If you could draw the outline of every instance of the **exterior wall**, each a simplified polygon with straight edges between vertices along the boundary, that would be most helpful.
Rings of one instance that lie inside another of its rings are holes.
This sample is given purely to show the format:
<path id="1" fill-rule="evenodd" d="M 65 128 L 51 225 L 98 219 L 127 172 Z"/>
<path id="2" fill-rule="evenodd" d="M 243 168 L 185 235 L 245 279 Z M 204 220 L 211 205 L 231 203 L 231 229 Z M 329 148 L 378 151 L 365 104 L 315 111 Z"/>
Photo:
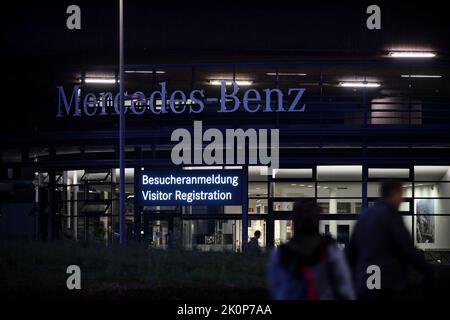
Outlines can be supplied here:
<path id="1" fill-rule="evenodd" d="M 0 208 L 1 212 L 0 217 L 0 238 L 9 239 L 30 240 L 34 240 L 36 237 L 36 219 L 35 215 L 31 213 L 34 207 L 34 203 L 1 203 Z"/>

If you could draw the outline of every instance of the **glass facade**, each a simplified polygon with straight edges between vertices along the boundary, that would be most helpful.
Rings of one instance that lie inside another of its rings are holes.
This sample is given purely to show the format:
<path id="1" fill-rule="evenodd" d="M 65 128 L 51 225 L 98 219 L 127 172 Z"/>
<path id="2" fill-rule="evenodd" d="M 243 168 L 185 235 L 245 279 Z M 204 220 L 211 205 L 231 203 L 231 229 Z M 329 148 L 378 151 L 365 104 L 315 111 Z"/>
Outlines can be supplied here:
<path id="1" fill-rule="evenodd" d="M 248 166 L 248 211 L 244 218 L 247 222 L 249 240 L 257 230 L 263 234 L 259 240 L 261 247 L 275 246 L 287 241 L 293 236 L 292 215 L 292 203 L 299 198 L 315 198 L 322 207 L 320 233 L 330 233 L 343 248 L 348 242 L 359 214 L 364 207 L 373 205 L 378 197 L 379 180 L 389 178 L 399 179 L 403 182 L 405 200 L 400 208 L 405 224 L 418 247 L 427 250 L 449 250 L 450 243 L 450 166 L 415 166 L 375 167 L 368 165 L 314 165 L 303 168 L 287 168 L 276 170 L 270 175 L 265 175 L 267 168 L 259 166 Z M 127 239 L 138 239 L 150 246 L 165 248 L 170 245 L 206 251 L 240 251 L 242 247 L 243 206 L 229 206 L 139 207 L 134 201 L 134 171 L 139 168 L 127 168 L 125 175 L 127 203 L 126 207 Z M 56 193 L 58 229 L 63 238 L 101 242 L 106 244 L 118 241 L 118 184 L 120 177 L 117 168 L 101 170 L 80 170 L 64 171 L 57 174 Z M 44 171 L 35 177 L 43 187 L 48 183 L 48 175 Z"/>

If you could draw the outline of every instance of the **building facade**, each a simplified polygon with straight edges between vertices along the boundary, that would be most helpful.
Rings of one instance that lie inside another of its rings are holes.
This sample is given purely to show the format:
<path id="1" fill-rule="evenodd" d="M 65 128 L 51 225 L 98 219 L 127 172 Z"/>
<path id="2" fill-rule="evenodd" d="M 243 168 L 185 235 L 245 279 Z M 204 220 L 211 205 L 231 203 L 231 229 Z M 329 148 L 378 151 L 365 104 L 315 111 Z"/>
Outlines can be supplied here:
<path id="1" fill-rule="evenodd" d="M 331 234 L 343 247 L 347 243 L 359 213 L 377 199 L 379 181 L 386 179 L 397 179 L 404 182 L 405 199 L 401 209 L 404 221 L 418 247 L 436 256 L 450 248 L 450 132 L 450 90 L 448 60 L 444 57 L 429 59 L 396 59 L 386 54 L 355 59 L 334 57 L 327 59 L 280 57 L 268 61 L 261 58 L 149 64 L 125 66 L 125 84 L 127 92 L 159 90 L 164 82 L 169 90 L 204 90 L 206 96 L 221 96 L 217 80 L 237 81 L 241 88 L 261 90 L 275 87 L 283 92 L 283 106 L 293 101 L 286 93 L 289 88 L 305 88 L 301 101 L 305 107 L 302 112 L 245 112 L 242 107 L 232 113 L 217 113 L 220 101 L 204 101 L 205 109 L 202 113 L 126 114 L 126 209 L 127 239 L 156 247 L 178 246 L 208 251 L 219 250 L 240 251 L 256 230 L 262 231 L 260 244 L 265 247 L 276 246 L 292 237 L 292 203 L 299 198 L 315 198 L 323 208 L 320 225 L 321 232 Z M 69 93 L 76 84 L 81 87 L 76 93 L 82 100 L 88 93 L 118 92 L 117 69 L 113 66 L 92 67 L 58 72 L 53 77 L 45 112 L 37 111 L 30 115 L 45 130 L 19 129 L 13 134 L 3 134 L 1 143 L 2 193 L 1 213 L 2 236 L 12 238 L 72 239 L 110 244 L 118 241 L 118 184 L 121 179 L 118 168 L 118 117 L 114 112 L 114 101 L 104 104 L 109 115 L 102 115 L 102 102 L 89 103 L 86 110 L 96 114 L 92 116 L 79 116 L 69 113 L 59 116 L 58 85 Z M 203 127 L 224 130 L 229 128 L 280 129 L 279 168 L 267 175 L 267 166 L 255 164 L 233 165 L 203 165 L 181 166 L 185 169 L 242 169 L 248 180 L 248 200 L 240 206 L 140 206 L 135 198 L 136 174 L 139 170 L 169 169 L 180 168 L 171 163 L 171 133 L 178 128 L 192 129 L 193 121 L 202 121 Z M 130 109 L 134 97 L 125 100 L 126 107 Z M 268 103 L 263 95 L 254 105 Z M 148 96 L 139 110 L 147 110 Z M 247 228 L 247 239 L 243 239 L 243 226 Z M 162 97 L 154 101 L 161 109 Z M 242 99 L 242 90 L 236 95 Z M 269 105 L 279 103 L 274 99 Z"/>

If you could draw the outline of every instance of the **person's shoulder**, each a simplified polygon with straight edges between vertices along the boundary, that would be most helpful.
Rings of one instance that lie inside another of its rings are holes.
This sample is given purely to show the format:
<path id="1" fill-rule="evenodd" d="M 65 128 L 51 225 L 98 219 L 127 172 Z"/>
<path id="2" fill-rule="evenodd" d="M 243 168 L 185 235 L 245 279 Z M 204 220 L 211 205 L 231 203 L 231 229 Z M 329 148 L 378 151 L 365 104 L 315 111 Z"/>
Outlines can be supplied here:
<path id="1" fill-rule="evenodd" d="M 322 240 L 324 244 L 328 246 L 335 245 L 336 245 L 336 241 L 332 236 L 332 235 L 327 233 L 327 234 L 322 235 Z"/>
<path id="2" fill-rule="evenodd" d="M 360 217 L 362 219 L 369 217 L 378 217 L 378 218 L 384 215 L 388 215 L 390 211 L 386 204 L 385 204 L 381 201 L 377 201 L 371 206 L 365 209 L 362 213 Z"/>

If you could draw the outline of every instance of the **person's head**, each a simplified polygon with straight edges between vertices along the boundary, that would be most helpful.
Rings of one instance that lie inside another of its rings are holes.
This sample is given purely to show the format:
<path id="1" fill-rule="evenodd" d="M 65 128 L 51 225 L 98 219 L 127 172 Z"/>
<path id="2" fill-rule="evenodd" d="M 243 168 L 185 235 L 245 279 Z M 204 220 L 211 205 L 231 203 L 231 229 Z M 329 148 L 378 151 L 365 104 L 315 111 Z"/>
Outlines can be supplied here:
<path id="1" fill-rule="evenodd" d="M 259 239 L 261 236 L 261 232 L 258 230 L 257 229 L 254 233 L 254 237 L 257 239 Z"/>
<path id="2" fill-rule="evenodd" d="M 321 212 L 321 208 L 314 199 L 304 199 L 295 202 L 293 210 L 294 214 L 293 222 L 294 228 L 294 235 L 313 234 L 319 234 L 319 216 Z"/>
<path id="3" fill-rule="evenodd" d="M 403 192 L 402 183 L 399 181 L 384 181 L 381 183 L 380 192 L 381 196 L 384 200 L 392 205 L 397 208 L 399 207 L 403 200 Z"/>

